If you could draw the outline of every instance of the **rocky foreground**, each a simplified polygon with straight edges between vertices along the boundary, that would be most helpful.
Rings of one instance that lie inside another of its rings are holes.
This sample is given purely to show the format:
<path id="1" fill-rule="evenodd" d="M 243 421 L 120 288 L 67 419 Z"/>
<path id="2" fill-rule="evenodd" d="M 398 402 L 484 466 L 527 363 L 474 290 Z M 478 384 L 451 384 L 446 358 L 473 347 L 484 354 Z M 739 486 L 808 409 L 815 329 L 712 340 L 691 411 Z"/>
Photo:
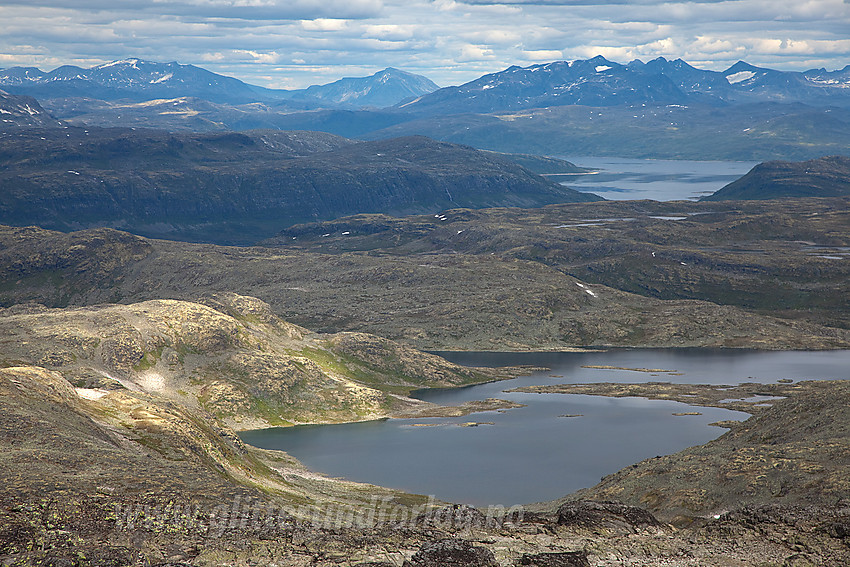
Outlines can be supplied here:
<path id="1" fill-rule="evenodd" d="M 845 382 L 778 384 L 769 392 L 785 397 L 748 420 L 714 442 L 671 456 L 651 459 L 605 478 L 598 486 L 558 502 L 528 507 L 473 509 L 379 487 L 333 479 L 312 473 L 286 454 L 245 446 L 234 429 L 264 424 L 341 421 L 432 410 L 405 396 L 414 387 L 473 383 L 500 375 L 462 368 L 387 340 L 360 334 L 319 335 L 278 319 L 257 299 L 227 293 L 209 299 L 207 305 L 174 301 L 59 309 L 20 305 L 4 311 L 0 387 L 0 560 L 5 565 L 270 565 L 435 567 L 439 566 L 740 565 L 846 565 L 850 559 L 850 443 L 847 435 L 849 388 Z M 746 395 L 748 386 L 731 394 L 708 387 L 677 390 L 669 385 L 603 385 L 594 393 L 653 397 L 702 396 L 709 405 L 719 395 Z"/>
<path id="2" fill-rule="evenodd" d="M 709 444 L 635 464 L 574 495 L 524 508 L 475 510 L 385 488 L 322 477 L 284 453 L 248 447 L 235 433 L 241 429 L 412 416 L 455 415 L 509 406 L 502 400 L 486 400 L 446 409 L 408 397 L 416 388 L 464 386 L 520 372 L 462 368 L 416 348 L 504 350 L 564 349 L 581 345 L 791 348 L 849 348 L 846 261 L 849 218 L 845 200 L 813 200 L 790 203 L 604 203 L 530 209 L 452 210 L 440 215 L 399 219 L 373 214 L 291 228 L 265 247 L 227 247 L 151 240 L 106 228 L 64 234 L 32 227 L 0 227 L 0 231 L 0 354 L 0 565 L 91 565 L 498 566 L 789 566 L 850 564 L 850 386 L 843 381 L 721 387 L 666 384 L 604 384 L 564 386 L 562 392 L 672 399 L 744 410 L 752 416 Z M 778 397 L 769 408 L 745 401 L 755 393 Z"/>

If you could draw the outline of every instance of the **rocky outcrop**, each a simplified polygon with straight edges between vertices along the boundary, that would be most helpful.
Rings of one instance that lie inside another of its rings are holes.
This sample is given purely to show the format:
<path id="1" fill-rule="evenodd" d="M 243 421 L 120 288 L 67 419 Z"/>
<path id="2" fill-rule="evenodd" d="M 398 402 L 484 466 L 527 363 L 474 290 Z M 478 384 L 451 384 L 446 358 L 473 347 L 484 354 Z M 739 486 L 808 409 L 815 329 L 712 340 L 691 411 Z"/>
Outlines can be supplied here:
<path id="1" fill-rule="evenodd" d="M 615 502 L 577 501 L 579 502 L 568 502 L 557 509 L 557 521 L 559 525 L 592 529 L 606 529 L 620 531 L 633 531 L 640 528 L 661 526 L 661 524 L 653 515 L 644 509 Z"/>
<path id="2" fill-rule="evenodd" d="M 201 304 L 172 300 L 158 300 L 129 305 L 109 305 L 72 309 L 8 309 L 0 320 L 0 363 L 40 365 L 63 372 L 76 386 L 106 392 L 124 389 L 158 395 L 184 404 L 199 405 L 238 429 L 294 423 L 352 421 L 377 418 L 430 405 L 400 396 L 406 388 L 453 385 L 477 382 L 491 378 L 482 371 L 466 369 L 429 354 L 367 335 L 333 336 L 329 340 L 275 317 L 268 305 L 257 299 L 230 293 L 211 296 L 207 301 L 228 313 Z"/>
<path id="3" fill-rule="evenodd" d="M 745 506 L 756 507 L 768 503 L 786 508 L 811 506 L 844 508 L 850 484 L 850 385 L 847 380 L 801 382 L 782 399 L 777 400 L 720 437 L 704 445 L 687 449 L 676 454 L 648 459 L 603 478 L 598 485 L 578 492 L 576 497 L 595 500 L 613 500 L 649 510 L 652 514 L 678 525 L 686 525 Z"/>
<path id="4" fill-rule="evenodd" d="M 13 95 L 0 89 L 0 131 L 18 128 L 42 128 L 59 127 L 62 123 L 49 114 L 40 104 L 37 100 L 29 96 Z"/>
<path id="5" fill-rule="evenodd" d="M 523 566 L 546 567 L 590 567 L 586 551 L 577 551 L 575 552 L 562 552 L 548 553 L 524 554 L 517 564 Z"/>
<path id="6" fill-rule="evenodd" d="M 426 543 L 411 557 L 410 561 L 405 561 L 403 567 L 497 567 L 498 565 L 492 552 L 484 547 L 476 546 L 467 541 L 456 539 L 445 539 L 439 541 Z"/>

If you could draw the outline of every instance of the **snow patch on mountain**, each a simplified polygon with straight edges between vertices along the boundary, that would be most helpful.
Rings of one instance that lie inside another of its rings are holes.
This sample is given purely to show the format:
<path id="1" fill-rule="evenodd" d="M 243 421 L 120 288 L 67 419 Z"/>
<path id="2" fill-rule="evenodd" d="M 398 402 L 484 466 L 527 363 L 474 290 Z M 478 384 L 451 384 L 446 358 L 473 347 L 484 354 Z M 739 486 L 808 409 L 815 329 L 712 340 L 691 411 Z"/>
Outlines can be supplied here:
<path id="1" fill-rule="evenodd" d="M 166 81 L 172 78 L 173 78 L 173 73 L 169 73 L 167 74 L 162 76 L 156 79 L 150 81 L 150 84 L 158 84 Z"/>
<path id="2" fill-rule="evenodd" d="M 727 81 L 731 84 L 736 84 L 752 79 L 755 75 L 755 73 L 751 71 L 742 71 L 726 76 Z"/>

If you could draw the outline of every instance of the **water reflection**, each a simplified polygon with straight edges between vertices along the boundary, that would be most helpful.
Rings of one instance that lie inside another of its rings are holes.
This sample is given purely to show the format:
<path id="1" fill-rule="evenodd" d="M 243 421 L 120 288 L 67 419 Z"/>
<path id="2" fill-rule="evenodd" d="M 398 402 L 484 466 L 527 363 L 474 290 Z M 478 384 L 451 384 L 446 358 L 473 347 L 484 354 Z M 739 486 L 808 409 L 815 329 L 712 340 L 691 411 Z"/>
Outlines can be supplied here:
<path id="1" fill-rule="evenodd" d="M 674 160 L 659 160 L 601 157 L 563 157 L 579 166 L 598 169 L 596 173 L 588 175 L 570 175 L 548 176 L 553 180 L 580 191 L 591 192 L 611 200 L 649 199 L 661 201 L 695 199 L 714 192 L 747 173 L 757 162 Z"/>

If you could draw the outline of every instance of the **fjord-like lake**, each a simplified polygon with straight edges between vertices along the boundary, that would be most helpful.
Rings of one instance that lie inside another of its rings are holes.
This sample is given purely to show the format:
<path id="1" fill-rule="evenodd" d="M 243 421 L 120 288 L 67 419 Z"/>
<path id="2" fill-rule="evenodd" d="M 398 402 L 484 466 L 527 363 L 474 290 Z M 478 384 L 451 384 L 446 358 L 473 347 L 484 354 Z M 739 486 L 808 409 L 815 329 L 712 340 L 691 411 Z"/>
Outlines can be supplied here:
<path id="1" fill-rule="evenodd" d="M 550 175 L 549 178 L 579 191 L 590 192 L 610 200 L 650 199 L 659 201 L 680 200 L 694 200 L 714 192 L 747 173 L 757 162 L 672 160 L 638 159 L 609 157 L 563 157 L 578 166 L 599 170 L 591 174 L 563 175 Z"/>
<path id="2" fill-rule="evenodd" d="M 779 379 L 850 379 L 850 351 L 792 352 L 698 349 L 614 349 L 609 351 L 570 353 L 482 353 L 456 352 L 438 353 L 458 363 L 479 366 L 530 365 L 550 367 L 516 379 L 463 388 L 419 391 L 415 397 L 444 405 L 453 405 L 494 396 L 528 405 L 522 408 L 478 413 L 458 418 L 402 419 L 338 425 L 303 426 L 242 432 L 244 441 L 260 447 L 287 451 L 313 470 L 353 480 L 392 487 L 445 500 L 481 506 L 496 504 L 509 505 L 551 500 L 597 483 L 601 477 L 644 459 L 670 453 L 714 439 L 726 431 L 708 424 L 719 420 L 746 419 L 749 415 L 719 408 L 696 407 L 678 402 L 582 395 L 507 393 L 503 391 L 521 386 L 559 383 L 668 381 L 682 383 L 736 384 L 744 382 L 774 382 Z M 654 373 L 633 370 L 586 368 L 591 365 L 666 370 Z M 474 427 L 460 426 L 469 422 L 483 423 Z M 701 415 L 672 415 L 698 411 Z"/>

